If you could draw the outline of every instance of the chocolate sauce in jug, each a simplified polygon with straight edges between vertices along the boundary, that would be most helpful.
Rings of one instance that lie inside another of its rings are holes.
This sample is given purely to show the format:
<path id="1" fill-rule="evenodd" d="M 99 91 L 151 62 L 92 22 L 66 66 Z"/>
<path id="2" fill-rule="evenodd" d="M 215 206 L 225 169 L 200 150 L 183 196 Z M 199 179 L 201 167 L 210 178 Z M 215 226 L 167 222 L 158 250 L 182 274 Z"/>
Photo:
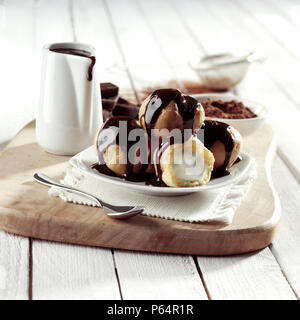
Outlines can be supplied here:
<path id="1" fill-rule="evenodd" d="M 89 58 L 91 61 L 91 63 L 89 67 L 87 77 L 88 81 L 90 81 L 92 80 L 92 76 L 93 68 L 96 62 L 96 57 L 91 55 L 92 54 L 88 51 L 79 49 L 68 48 L 64 48 L 63 47 L 59 48 L 53 48 L 49 50 L 55 52 L 59 53 L 72 55 L 84 57 Z"/>

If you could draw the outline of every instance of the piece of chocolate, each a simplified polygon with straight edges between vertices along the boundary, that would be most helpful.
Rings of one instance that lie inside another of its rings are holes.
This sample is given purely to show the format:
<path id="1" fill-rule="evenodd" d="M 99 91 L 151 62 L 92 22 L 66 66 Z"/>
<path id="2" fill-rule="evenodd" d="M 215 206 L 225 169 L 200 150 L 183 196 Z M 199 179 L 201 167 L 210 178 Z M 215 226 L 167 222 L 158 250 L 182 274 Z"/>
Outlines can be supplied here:
<path id="1" fill-rule="evenodd" d="M 103 110 L 106 110 L 112 112 L 112 111 L 114 108 L 116 104 L 116 99 L 102 99 L 102 106 Z"/>
<path id="2" fill-rule="evenodd" d="M 126 100 L 120 97 L 117 101 L 112 113 L 115 116 L 127 116 L 131 118 L 136 119 L 138 118 L 139 108 L 141 106 L 134 104 L 133 104 Z"/>
<path id="3" fill-rule="evenodd" d="M 118 94 L 119 90 L 118 86 L 115 85 L 111 83 L 107 82 L 108 83 L 100 83 L 101 97 L 103 99 L 108 99 L 114 97 L 116 97 Z"/>

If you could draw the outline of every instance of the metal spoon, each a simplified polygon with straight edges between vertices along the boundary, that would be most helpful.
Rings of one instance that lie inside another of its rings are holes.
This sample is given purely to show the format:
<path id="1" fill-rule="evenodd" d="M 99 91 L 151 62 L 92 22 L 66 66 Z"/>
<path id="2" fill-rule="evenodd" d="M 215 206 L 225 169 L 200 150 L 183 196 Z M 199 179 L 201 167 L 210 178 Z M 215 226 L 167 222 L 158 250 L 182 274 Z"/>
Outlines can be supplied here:
<path id="1" fill-rule="evenodd" d="M 144 207 L 138 206 L 115 206 L 107 203 L 90 194 L 75 188 L 59 183 L 53 180 L 46 175 L 41 173 L 35 173 L 33 177 L 38 182 L 45 185 L 50 186 L 54 186 L 58 188 L 68 190 L 91 199 L 97 202 L 102 209 L 103 207 L 103 212 L 107 215 L 112 218 L 119 219 L 126 219 L 132 217 L 141 213 L 144 211 Z"/>

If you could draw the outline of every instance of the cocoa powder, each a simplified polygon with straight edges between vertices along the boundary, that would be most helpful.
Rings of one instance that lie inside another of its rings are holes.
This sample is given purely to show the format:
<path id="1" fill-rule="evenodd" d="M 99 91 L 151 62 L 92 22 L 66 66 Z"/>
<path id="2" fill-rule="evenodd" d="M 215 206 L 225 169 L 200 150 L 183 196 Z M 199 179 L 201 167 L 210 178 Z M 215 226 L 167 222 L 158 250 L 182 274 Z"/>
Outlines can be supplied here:
<path id="1" fill-rule="evenodd" d="M 241 102 L 234 100 L 229 101 L 217 100 L 209 99 L 201 101 L 201 103 L 205 111 L 205 116 L 210 117 L 228 119 L 239 119 L 254 118 L 258 116 L 253 112 Z"/>

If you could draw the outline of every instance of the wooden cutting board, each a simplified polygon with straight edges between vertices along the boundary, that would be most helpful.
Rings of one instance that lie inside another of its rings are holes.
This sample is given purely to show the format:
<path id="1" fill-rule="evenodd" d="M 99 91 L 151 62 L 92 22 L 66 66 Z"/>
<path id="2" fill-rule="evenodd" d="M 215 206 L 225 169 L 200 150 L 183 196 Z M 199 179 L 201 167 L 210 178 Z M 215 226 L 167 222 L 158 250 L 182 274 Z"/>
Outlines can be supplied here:
<path id="1" fill-rule="evenodd" d="M 61 179 L 68 165 L 68 157 L 57 156 L 44 152 L 36 142 L 35 135 L 35 125 L 33 121 L 23 129 L 4 150 L 0 155 L 0 229 L 16 234 L 35 238 L 86 245 L 123 249 L 158 252 L 204 255 L 222 255 L 235 254 L 252 251 L 262 248 L 271 243 L 280 219 L 280 204 L 272 185 L 270 174 L 271 161 L 274 154 L 276 145 L 272 128 L 266 124 L 252 135 L 244 140 L 244 150 L 254 156 L 257 162 L 258 176 L 236 213 L 232 225 L 226 226 L 180 222 L 144 216 L 137 216 L 128 220 L 114 220 L 101 213 L 101 209 L 63 202 L 61 199 L 47 196 L 48 188 L 35 182 L 32 177 L 35 172 L 42 172 L 56 179 Z"/>

